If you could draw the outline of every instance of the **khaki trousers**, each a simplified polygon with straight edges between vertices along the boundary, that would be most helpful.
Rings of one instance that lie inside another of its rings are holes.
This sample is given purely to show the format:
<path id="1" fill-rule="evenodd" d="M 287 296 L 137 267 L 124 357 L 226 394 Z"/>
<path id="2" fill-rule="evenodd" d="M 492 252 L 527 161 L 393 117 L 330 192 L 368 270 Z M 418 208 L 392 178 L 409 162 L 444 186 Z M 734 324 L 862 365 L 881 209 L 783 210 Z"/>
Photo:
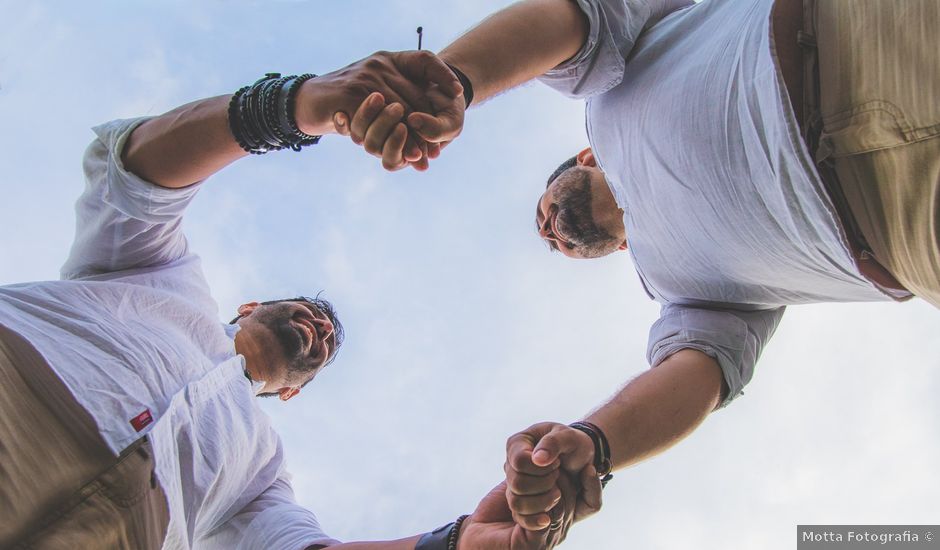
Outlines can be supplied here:
<path id="1" fill-rule="evenodd" d="M 940 37 L 940 0 L 806 0 L 807 13 L 818 50 L 818 104 L 807 110 L 807 120 L 817 123 L 818 146 L 813 150 L 812 139 L 808 140 L 824 175 L 827 167 L 834 175 L 870 253 L 909 291 L 940 308 Z"/>
<path id="2" fill-rule="evenodd" d="M 108 449 L 90 415 L 79 405 L 66 387 L 29 343 L 12 331 L 0 326 L 0 548 L 33 549 L 148 549 L 161 547 L 168 522 L 166 499 L 154 475 L 154 462 L 149 440 L 143 437 L 116 457 Z"/>

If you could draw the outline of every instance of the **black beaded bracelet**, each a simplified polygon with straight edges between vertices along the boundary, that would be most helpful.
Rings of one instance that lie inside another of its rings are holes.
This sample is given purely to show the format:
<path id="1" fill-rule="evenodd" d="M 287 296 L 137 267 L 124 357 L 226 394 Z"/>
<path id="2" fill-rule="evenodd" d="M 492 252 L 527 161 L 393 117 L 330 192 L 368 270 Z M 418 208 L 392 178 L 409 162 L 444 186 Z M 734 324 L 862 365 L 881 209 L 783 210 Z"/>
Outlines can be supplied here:
<path id="1" fill-rule="evenodd" d="M 296 97 L 302 83 L 316 76 L 312 74 L 297 75 L 283 77 L 278 73 L 268 73 L 252 85 L 241 88 L 233 95 L 228 108 L 229 127 L 236 141 L 242 149 L 253 154 L 263 154 L 273 150 L 289 148 L 299 152 L 302 147 L 318 143 L 320 137 L 307 134 L 299 130 L 295 118 Z"/>
<path id="2" fill-rule="evenodd" d="M 469 516 L 467 515 L 461 515 L 457 520 L 440 527 L 431 532 L 424 534 L 415 545 L 415 550 L 456 550 L 461 527 Z"/>
<path id="3" fill-rule="evenodd" d="M 571 424 L 568 426 L 584 433 L 590 437 L 594 446 L 594 465 L 601 483 L 603 489 L 607 484 L 613 477 L 611 473 L 612 467 L 610 447 L 606 436 L 600 428 L 590 422 L 580 421 Z"/>

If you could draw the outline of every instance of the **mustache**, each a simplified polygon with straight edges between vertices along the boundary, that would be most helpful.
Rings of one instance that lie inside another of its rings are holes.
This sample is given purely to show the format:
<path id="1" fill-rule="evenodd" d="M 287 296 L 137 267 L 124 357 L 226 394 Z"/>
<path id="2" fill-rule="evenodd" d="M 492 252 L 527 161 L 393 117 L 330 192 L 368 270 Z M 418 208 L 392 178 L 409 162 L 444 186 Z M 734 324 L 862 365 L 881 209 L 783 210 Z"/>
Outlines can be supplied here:
<path id="1" fill-rule="evenodd" d="M 298 332 L 290 323 L 290 318 L 279 318 L 273 324 L 272 331 L 283 349 L 286 359 L 293 359 L 300 358 L 303 352 L 302 348 L 303 344 L 303 340 Z"/>

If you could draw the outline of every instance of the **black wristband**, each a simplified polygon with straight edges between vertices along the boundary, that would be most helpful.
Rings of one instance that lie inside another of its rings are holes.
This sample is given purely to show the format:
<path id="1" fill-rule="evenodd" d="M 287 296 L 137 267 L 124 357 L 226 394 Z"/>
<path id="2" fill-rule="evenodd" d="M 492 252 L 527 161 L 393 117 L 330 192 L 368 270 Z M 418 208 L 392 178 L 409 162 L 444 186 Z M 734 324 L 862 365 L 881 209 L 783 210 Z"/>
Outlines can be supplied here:
<path id="1" fill-rule="evenodd" d="M 472 102 L 474 95 L 472 83 L 469 79 L 460 69 L 448 63 L 445 63 L 452 71 L 457 78 L 463 88 L 463 94 L 465 101 L 465 109 L 469 108 Z"/>
<path id="2" fill-rule="evenodd" d="M 438 528 L 431 532 L 424 534 L 415 545 L 415 550 L 456 550 L 461 527 L 469 515 L 461 515 L 457 520 Z"/>
<path id="3" fill-rule="evenodd" d="M 600 479 L 602 487 L 606 487 L 607 484 L 613 477 L 611 473 L 612 467 L 609 442 L 601 429 L 595 425 L 588 422 L 580 421 L 570 424 L 569 426 L 584 433 L 590 437 L 594 446 L 594 466 Z"/>
<path id="4" fill-rule="evenodd" d="M 452 522 L 423 535 L 415 546 L 415 550 L 447 550 L 448 546 L 448 541 L 452 530 L 456 522 Z"/>

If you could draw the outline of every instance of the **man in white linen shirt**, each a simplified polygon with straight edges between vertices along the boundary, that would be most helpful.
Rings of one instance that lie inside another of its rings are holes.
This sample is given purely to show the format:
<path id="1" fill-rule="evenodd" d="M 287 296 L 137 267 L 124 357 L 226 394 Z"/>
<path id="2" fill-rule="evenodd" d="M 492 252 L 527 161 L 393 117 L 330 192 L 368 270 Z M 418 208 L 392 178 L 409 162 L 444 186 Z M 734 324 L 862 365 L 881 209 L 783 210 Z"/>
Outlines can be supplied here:
<path id="1" fill-rule="evenodd" d="M 0 286 L 0 470 L 5 476 L 0 491 L 0 547 L 59 548 L 191 548 L 300 549 L 339 545 L 322 531 L 314 514 L 295 503 L 279 437 L 253 398 L 258 395 L 290 400 L 332 360 L 342 342 L 342 328 L 327 301 L 301 298 L 240 305 L 234 324 L 222 324 L 197 258 L 190 250 L 180 227 L 184 211 L 206 178 L 247 153 L 239 139 L 252 138 L 238 125 L 261 111 L 237 111 L 239 94 L 196 101 L 158 117 L 116 121 L 99 126 L 83 161 L 87 187 L 78 202 L 76 238 L 60 280 Z M 354 111 L 371 90 L 400 102 L 388 115 L 397 122 L 418 86 L 400 79 L 399 72 L 415 76 L 411 80 L 459 94 L 456 77 L 430 53 L 378 54 L 324 77 L 279 81 L 284 92 L 295 81 L 299 87 L 272 97 L 271 106 L 284 108 L 298 135 L 317 136 L 335 132 L 331 119 L 335 111 Z M 557 516 L 554 530 L 526 531 L 512 521 L 503 486 L 496 487 L 471 516 L 436 532 L 391 542 L 351 543 L 350 548 L 433 549 L 460 535 L 461 548 L 548 548 L 564 537 L 574 504 L 573 491 L 558 494 L 569 513 Z M 274 109 L 253 123 L 282 120 Z M 407 156 L 415 163 L 427 154 L 416 147 Z"/>
<path id="2" fill-rule="evenodd" d="M 548 522 L 545 492 L 554 489 L 544 467 L 562 460 L 571 471 L 592 463 L 600 475 L 658 454 L 688 435 L 714 410 L 740 395 L 787 305 L 820 302 L 903 300 L 915 295 L 940 308 L 940 79 L 936 27 L 940 22 L 940 3 L 930 0 L 899 3 L 859 0 L 705 0 L 698 4 L 668 0 L 526 0 L 497 13 L 441 51 L 441 58 L 461 71 L 475 103 L 536 77 L 571 97 L 586 98 L 586 125 L 591 145 L 558 169 L 536 207 L 538 233 L 551 247 L 570 257 L 590 258 L 628 250 L 649 297 L 662 304 L 661 316 L 651 329 L 647 357 L 654 368 L 636 378 L 585 419 L 591 425 L 577 429 L 554 423 L 537 424 L 508 441 L 507 475 L 512 508 L 521 524 L 532 527 Z M 417 113 L 409 115 L 408 124 L 428 141 L 448 142 L 460 134 L 462 115 L 442 122 Z M 373 112 L 364 106 L 349 123 L 354 139 L 368 128 Z M 389 158 L 375 147 L 370 153 Z"/>

